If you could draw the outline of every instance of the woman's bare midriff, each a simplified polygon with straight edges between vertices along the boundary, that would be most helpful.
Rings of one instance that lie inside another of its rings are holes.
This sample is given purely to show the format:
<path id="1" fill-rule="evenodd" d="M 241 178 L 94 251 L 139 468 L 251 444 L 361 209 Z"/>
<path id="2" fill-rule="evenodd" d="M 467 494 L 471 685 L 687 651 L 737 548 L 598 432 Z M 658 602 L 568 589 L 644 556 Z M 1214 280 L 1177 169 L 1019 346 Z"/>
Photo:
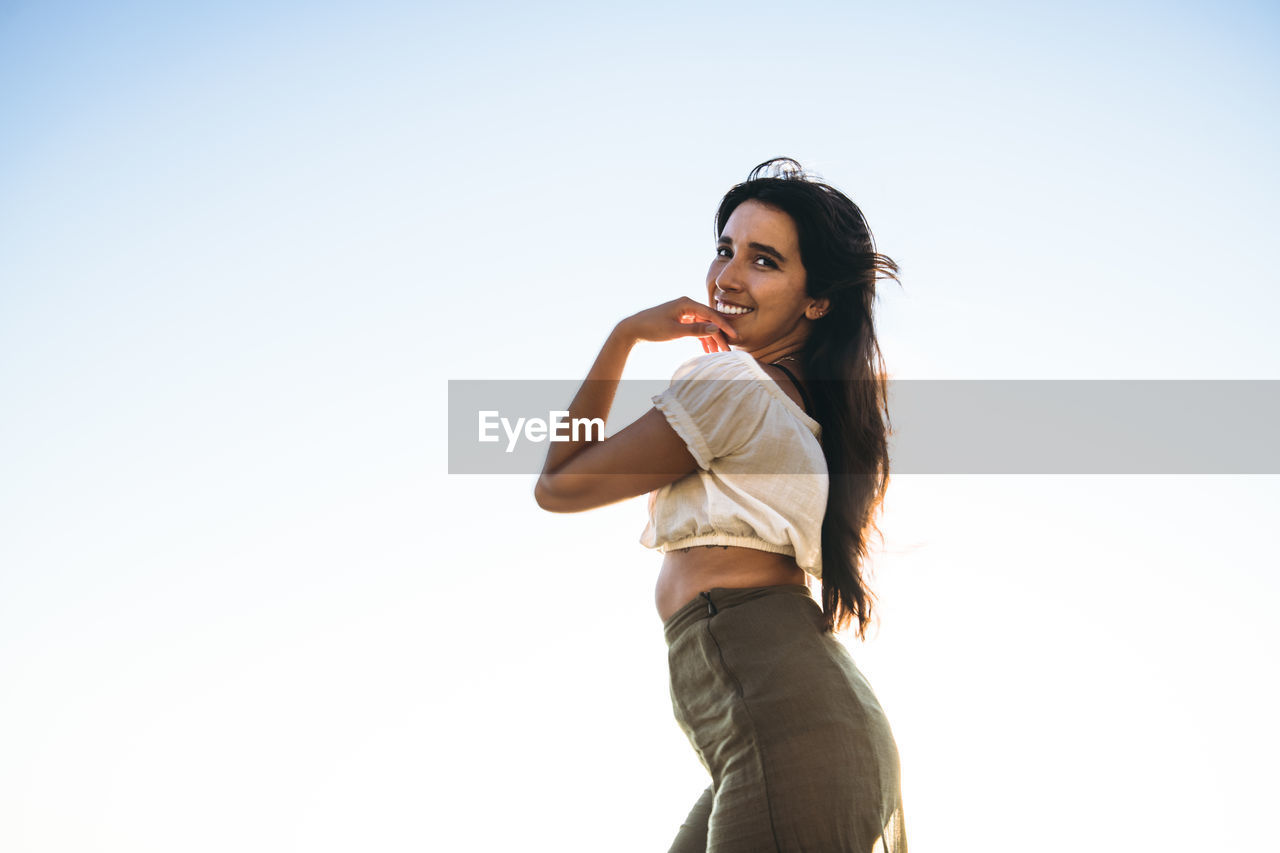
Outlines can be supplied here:
<path id="1" fill-rule="evenodd" d="M 715 588 L 741 588 L 790 584 L 805 585 L 805 573 L 791 556 L 734 546 L 695 546 L 691 548 L 666 552 L 657 582 L 655 596 L 659 617 L 665 622 L 682 607 L 702 592 Z"/>

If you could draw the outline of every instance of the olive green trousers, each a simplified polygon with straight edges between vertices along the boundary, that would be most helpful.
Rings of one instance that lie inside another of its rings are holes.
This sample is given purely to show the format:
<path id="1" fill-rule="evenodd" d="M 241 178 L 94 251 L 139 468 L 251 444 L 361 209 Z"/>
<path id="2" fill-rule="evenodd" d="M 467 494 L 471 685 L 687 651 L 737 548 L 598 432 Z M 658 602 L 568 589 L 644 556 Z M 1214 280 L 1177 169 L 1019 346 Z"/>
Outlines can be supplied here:
<path id="1" fill-rule="evenodd" d="M 822 610 L 803 585 L 712 590 L 692 600 L 665 622 L 664 631 L 669 650 L 670 686 L 675 717 L 713 779 L 676 835 L 669 853 L 906 853 L 897 746 L 878 700 L 841 642 L 822 630 Z"/>

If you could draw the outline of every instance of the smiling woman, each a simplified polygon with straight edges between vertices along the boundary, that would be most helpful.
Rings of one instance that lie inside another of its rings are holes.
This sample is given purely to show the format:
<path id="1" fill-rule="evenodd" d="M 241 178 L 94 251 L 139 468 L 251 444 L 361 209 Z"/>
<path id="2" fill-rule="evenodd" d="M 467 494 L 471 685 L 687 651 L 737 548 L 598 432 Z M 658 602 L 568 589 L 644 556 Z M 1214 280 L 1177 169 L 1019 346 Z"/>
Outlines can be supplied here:
<path id="1" fill-rule="evenodd" d="M 748 348 L 757 343 L 764 347 L 755 357 L 765 364 L 800 350 L 811 329 L 812 322 L 825 314 L 829 304 L 827 298 L 814 300 L 806 293 L 806 273 L 800 258 L 799 237 L 795 223 L 787 213 L 756 200 L 748 200 L 735 209 L 726 222 L 717 242 L 716 256 L 707 274 L 708 299 L 717 312 L 733 319 L 728 322 L 737 334 L 735 345 Z"/>
<path id="2" fill-rule="evenodd" d="M 615 326 L 567 414 L 570 419 L 607 419 L 626 359 L 634 343 L 698 336 L 706 353 L 682 365 L 650 411 L 610 439 L 573 439 L 551 445 L 534 496 L 549 511 L 580 511 L 649 492 L 650 519 L 640 541 L 665 553 L 654 595 L 668 645 L 674 714 L 713 779 L 674 839 L 672 853 L 778 851 L 906 851 L 897 747 L 875 694 L 833 632 L 854 623 L 860 636 L 868 623 L 872 597 L 861 574 L 866 537 L 888 481 L 884 371 L 872 320 L 876 281 L 897 271 L 892 261 L 876 253 L 862 213 L 842 192 L 808 177 L 796 162 L 785 158 L 762 164 L 724 197 L 717 213 L 717 247 L 707 275 L 707 306 L 683 297 L 625 318 Z M 821 607 L 809 593 L 808 578 L 821 582 Z"/>

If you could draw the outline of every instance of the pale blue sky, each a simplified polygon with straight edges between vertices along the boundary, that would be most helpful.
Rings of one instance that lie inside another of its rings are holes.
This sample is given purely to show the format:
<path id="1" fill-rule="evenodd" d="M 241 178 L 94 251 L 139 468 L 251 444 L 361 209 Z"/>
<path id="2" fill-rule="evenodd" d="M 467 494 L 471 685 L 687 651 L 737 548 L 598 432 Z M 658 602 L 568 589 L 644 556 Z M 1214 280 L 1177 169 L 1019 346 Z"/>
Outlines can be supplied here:
<path id="1" fill-rule="evenodd" d="M 904 280 L 883 290 L 880 342 L 898 378 L 1280 378 L 1278 277 L 1271 259 L 1280 193 L 1280 14 L 1264 3 L 902 4 L 659 4 L 618 11 L 590 4 L 104 4 L 8 3 L 0 11 L 0 790 L 0 850 L 599 850 L 598 835 L 626 826 L 627 850 L 663 850 L 706 779 L 670 715 L 660 626 L 651 603 L 657 558 L 639 546 L 643 501 L 564 518 L 536 510 L 530 478 L 448 477 L 443 433 L 446 379 L 580 377 L 612 324 L 628 313 L 702 288 L 718 197 L 766 157 L 791 154 L 855 197 Z M 853 653 L 882 698 L 900 742 L 911 843 L 939 850 L 1200 850 L 1269 836 L 1280 705 L 1268 683 L 1275 647 L 1277 477 L 900 477 L 891 484 L 876 571 L 883 627 Z M 662 378 L 699 348 L 679 343 L 638 349 L 628 375 Z"/>

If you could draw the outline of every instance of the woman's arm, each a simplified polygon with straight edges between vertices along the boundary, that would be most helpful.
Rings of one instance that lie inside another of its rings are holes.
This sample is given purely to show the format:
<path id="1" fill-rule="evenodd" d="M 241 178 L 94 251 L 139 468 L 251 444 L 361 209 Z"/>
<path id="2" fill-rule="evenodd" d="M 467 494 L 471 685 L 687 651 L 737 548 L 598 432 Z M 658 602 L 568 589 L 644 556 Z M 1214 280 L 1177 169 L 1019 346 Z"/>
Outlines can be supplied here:
<path id="1" fill-rule="evenodd" d="M 653 409 L 611 438 L 597 442 L 585 440 L 549 443 L 548 457 L 534 491 L 540 507 L 554 512 L 575 512 L 602 506 L 657 489 L 692 472 L 698 465 L 683 442 L 658 410 Z M 598 418 L 607 421 L 626 360 L 633 346 L 640 341 L 662 341 L 691 336 L 701 337 L 706 352 L 729 350 L 724 334 L 735 334 L 710 308 L 684 297 L 627 317 L 614 328 L 569 408 L 569 420 Z"/>

